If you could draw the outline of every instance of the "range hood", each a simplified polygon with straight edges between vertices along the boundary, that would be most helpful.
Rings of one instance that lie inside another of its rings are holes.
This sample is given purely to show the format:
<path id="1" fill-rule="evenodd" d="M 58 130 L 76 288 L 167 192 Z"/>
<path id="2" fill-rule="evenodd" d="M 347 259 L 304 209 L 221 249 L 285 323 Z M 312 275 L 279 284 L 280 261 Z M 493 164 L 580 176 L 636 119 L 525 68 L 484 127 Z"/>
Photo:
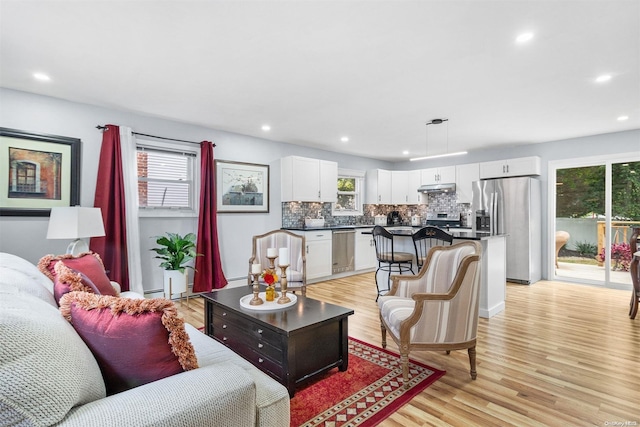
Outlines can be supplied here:
<path id="1" fill-rule="evenodd" d="M 447 183 L 445 184 L 435 184 L 423 185 L 418 188 L 418 192 L 427 193 L 437 193 L 456 192 L 456 183 Z"/>

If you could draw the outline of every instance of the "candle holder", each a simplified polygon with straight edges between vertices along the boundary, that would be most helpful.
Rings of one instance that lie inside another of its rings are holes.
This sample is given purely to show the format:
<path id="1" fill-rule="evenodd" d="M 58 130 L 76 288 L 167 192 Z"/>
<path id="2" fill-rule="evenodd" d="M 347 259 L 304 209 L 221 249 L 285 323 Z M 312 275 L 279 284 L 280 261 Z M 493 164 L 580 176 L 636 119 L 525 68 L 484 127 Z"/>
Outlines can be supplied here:
<path id="1" fill-rule="evenodd" d="M 286 296 L 287 290 L 287 286 L 286 269 L 290 266 L 288 265 L 278 265 L 281 269 L 281 291 L 282 295 L 281 296 L 277 301 L 278 304 L 285 304 L 291 302 L 290 298 Z"/>
<path id="2" fill-rule="evenodd" d="M 278 257 L 276 256 L 271 257 L 267 256 L 267 258 L 269 261 L 269 267 L 271 270 L 275 270 L 275 259 Z"/>
<path id="3" fill-rule="evenodd" d="M 249 304 L 252 305 L 260 305 L 264 303 L 264 301 L 257 295 L 259 295 L 259 291 L 258 278 L 260 274 L 261 273 L 252 273 L 253 279 L 253 299 L 250 300 Z"/>

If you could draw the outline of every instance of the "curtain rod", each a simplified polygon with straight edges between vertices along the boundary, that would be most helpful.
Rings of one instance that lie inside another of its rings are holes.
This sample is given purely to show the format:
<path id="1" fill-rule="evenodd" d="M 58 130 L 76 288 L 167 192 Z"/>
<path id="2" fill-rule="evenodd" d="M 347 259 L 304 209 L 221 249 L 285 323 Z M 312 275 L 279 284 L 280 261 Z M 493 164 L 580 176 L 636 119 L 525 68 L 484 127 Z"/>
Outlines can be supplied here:
<path id="1" fill-rule="evenodd" d="M 132 134 L 136 135 L 149 137 L 158 139 L 174 141 L 187 143 L 200 145 L 200 142 L 197 142 L 165 137 L 157 136 L 146 134 L 136 132 L 132 132 Z M 96 128 L 100 130 L 104 130 L 108 128 L 105 126 L 97 125 Z M 217 147 L 215 143 L 213 143 L 213 147 Z"/>

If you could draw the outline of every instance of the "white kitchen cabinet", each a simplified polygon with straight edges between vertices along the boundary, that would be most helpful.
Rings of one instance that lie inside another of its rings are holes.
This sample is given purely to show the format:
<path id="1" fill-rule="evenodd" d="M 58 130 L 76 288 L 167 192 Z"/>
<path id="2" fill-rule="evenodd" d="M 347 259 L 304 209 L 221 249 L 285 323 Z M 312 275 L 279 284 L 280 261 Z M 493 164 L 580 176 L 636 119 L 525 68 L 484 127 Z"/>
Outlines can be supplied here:
<path id="1" fill-rule="evenodd" d="M 465 164 L 456 166 L 456 189 L 457 203 L 472 203 L 472 183 L 479 180 L 479 163 L 472 163 L 470 164 Z"/>
<path id="2" fill-rule="evenodd" d="M 291 156 L 281 159 L 281 195 L 282 201 L 330 202 L 335 202 L 337 195 L 337 180 L 338 176 L 337 167 L 337 163 L 323 160 L 294 156 Z"/>
<path id="3" fill-rule="evenodd" d="M 329 277 L 332 273 L 332 230 L 304 231 L 305 239 L 306 273 L 307 281 L 323 277 Z"/>
<path id="4" fill-rule="evenodd" d="M 541 168 L 540 157 L 536 156 L 532 156 L 530 157 L 518 158 L 480 163 L 480 179 L 495 178 L 519 176 L 536 176 L 541 174 Z"/>
<path id="5" fill-rule="evenodd" d="M 409 172 L 408 187 L 408 196 L 409 204 L 423 204 L 423 193 L 418 192 L 418 188 L 422 185 L 422 170 L 413 170 Z"/>
<path id="6" fill-rule="evenodd" d="M 448 166 L 446 167 L 441 167 L 435 168 L 423 169 L 422 172 L 421 184 L 423 185 L 442 184 L 455 183 L 456 177 L 456 166 Z"/>
<path id="7" fill-rule="evenodd" d="M 337 202 L 337 191 L 338 169 L 338 164 L 332 161 L 320 160 L 319 162 L 320 176 L 319 180 L 320 202 L 329 202 L 333 203 Z"/>
<path id="8" fill-rule="evenodd" d="M 360 228 L 356 228 L 355 247 L 355 269 L 356 271 L 374 268 L 377 266 L 377 261 L 374 241 L 372 234 L 361 234 L 366 231 L 371 232 L 373 229 Z"/>
<path id="9" fill-rule="evenodd" d="M 391 176 L 391 171 L 379 169 L 376 169 L 367 171 L 366 176 L 365 204 L 391 204 L 391 195 L 392 191 Z"/>
<path id="10" fill-rule="evenodd" d="M 392 189 L 391 194 L 391 203 L 397 205 L 418 204 L 422 203 L 422 194 L 417 191 L 421 184 L 421 170 L 414 170 L 412 171 L 391 171 L 391 178 Z"/>
<path id="11" fill-rule="evenodd" d="M 409 184 L 409 176 L 408 171 L 391 171 L 391 204 L 408 204 L 409 202 L 408 188 Z"/>

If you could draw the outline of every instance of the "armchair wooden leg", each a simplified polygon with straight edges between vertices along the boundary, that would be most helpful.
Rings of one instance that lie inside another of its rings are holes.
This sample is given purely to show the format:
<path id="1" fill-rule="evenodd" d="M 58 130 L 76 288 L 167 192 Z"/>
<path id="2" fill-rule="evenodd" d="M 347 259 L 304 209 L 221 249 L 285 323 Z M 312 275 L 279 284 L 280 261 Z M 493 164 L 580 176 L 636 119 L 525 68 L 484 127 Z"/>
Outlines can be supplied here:
<path id="1" fill-rule="evenodd" d="M 475 346 L 468 348 L 468 352 L 470 364 L 470 373 L 472 380 L 476 380 L 477 375 L 476 366 L 476 350 Z"/>
<path id="2" fill-rule="evenodd" d="M 386 349 L 387 344 L 386 339 L 386 329 L 382 321 L 381 320 L 380 328 L 381 326 L 382 348 L 385 349 Z"/>
<path id="3" fill-rule="evenodd" d="M 408 354 L 402 353 L 401 354 L 401 361 L 403 380 L 403 385 L 405 389 L 409 389 L 409 370 L 408 363 L 409 359 Z"/>

